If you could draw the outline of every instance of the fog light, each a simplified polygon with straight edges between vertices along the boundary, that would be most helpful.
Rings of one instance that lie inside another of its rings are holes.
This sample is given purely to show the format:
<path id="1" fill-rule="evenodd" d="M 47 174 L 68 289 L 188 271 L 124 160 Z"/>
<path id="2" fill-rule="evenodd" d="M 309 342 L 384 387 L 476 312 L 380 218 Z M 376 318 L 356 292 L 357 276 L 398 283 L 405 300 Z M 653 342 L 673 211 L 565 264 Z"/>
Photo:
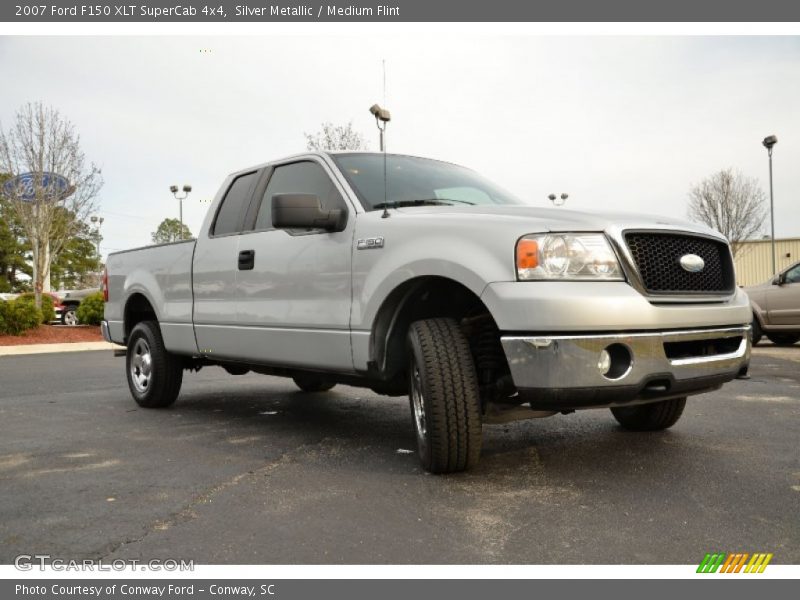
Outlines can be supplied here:
<path id="1" fill-rule="evenodd" d="M 628 375 L 632 369 L 633 363 L 633 357 L 629 348 L 622 344 L 616 343 L 608 346 L 601 353 L 598 365 L 604 377 L 610 380 L 617 380 L 622 379 Z M 600 365 L 604 365 L 607 367 L 604 372 Z"/>
<path id="2" fill-rule="evenodd" d="M 604 349 L 601 351 L 597 366 L 601 374 L 606 374 L 609 370 L 611 366 L 611 357 L 608 351 Z"/>

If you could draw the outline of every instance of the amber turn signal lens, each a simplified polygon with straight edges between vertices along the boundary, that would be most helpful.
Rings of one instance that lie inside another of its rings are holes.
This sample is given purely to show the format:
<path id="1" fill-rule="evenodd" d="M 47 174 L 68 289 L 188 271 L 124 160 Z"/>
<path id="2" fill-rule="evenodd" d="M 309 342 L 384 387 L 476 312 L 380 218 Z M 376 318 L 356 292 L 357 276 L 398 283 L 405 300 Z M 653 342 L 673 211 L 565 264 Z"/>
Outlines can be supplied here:
<path id="1" fill-rule="evenodd" d="M 520 239 L 517 245 L 516 256 L 517 269 L 535 269 L 538 265 L 538 244 L 536 240 L 526 239 Z"/>

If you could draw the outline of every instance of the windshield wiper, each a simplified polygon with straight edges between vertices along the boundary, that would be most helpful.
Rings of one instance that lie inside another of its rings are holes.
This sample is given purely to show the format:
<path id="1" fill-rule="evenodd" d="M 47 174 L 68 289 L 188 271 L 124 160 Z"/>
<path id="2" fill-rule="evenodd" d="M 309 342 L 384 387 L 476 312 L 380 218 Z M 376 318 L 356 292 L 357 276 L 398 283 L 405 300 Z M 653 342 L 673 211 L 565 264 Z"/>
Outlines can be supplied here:
<path id="1" fill-rule="evenodd" d="M 436 205 L 445 206 L 452 206 L 454 202 L 471 205 L 475 204 L 467 201 L 447 198 L 443 199 L 433 198 L 431 199 L 423 199 L 405 200 L 388 202 L 384 202 L 373 205 L 373 208 L 392 208 L 414 206 L 432 206 Z"/>
<path id="2" fill-rule="evenodd" d="M 440 200 L 447 202 L 453 202 L 470 205 L 475 205 L 475 203 L 463 200 L 454 199 L 450 198 L 445 198 Z"/>
<path id="3" fill-rule="evenodd" d="M 433 205 L 441 205 L 452 206 L 452 204 L 436 199 L 420 199 L 418 200 L 403 200 L 399 201 L 383 202 L 373 205 L 373 208 L 377 209 L 382 208 L 393 208 L 414 206 Z"/>

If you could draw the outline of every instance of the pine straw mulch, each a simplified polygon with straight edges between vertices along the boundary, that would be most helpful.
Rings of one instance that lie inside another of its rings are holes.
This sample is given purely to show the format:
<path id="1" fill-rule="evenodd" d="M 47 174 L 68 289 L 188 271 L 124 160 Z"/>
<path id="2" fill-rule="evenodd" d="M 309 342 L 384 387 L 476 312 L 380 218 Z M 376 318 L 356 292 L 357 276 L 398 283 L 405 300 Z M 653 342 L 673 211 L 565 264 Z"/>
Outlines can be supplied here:
<path id="1" fill-rule="evenodd" d="M 103 341 L 99 327 L 87 325 L 67 326 L 42 325 L 37 328 L 24 332 L 21 336 L 0 335 L 0 346 L 7 346 L 37 344 L 46 344 Z"/>

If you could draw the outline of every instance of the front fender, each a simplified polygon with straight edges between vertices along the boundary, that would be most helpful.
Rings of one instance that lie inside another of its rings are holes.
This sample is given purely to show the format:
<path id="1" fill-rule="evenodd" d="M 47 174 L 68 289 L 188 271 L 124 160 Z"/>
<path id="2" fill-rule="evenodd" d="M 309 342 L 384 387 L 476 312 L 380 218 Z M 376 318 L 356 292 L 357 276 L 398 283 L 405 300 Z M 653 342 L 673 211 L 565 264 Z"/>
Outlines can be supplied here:
<path id="1" fill-rule="evenodd" d="M 426 277 L 437 277 L 454 281 L 463 285 L 479 298 L 488 283 L 482 274 L 464 265 L 449 260 L 429 258 L 406 263 L 386 271 L 382 270 L 372 272 L 365 279 L 357 302 L 354 296 L 354 315 L 359 314 L 353 323 L 353 329 L 369 329 L 374 321 L 381 307 L 393 291 L 410 281 Z"/>

